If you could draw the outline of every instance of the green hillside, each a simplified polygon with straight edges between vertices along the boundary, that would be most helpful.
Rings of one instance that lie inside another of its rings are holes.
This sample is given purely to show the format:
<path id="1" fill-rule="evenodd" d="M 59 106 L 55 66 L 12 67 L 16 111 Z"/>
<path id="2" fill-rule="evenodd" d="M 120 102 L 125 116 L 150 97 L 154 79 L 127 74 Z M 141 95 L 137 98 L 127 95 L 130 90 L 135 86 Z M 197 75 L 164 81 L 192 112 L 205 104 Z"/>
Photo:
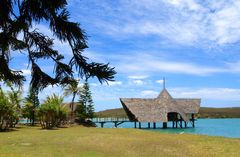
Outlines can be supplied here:
<path id="1" fill-rule="evenodd" d="M 228 108 L 211 108 L 201 107 L 198 116 L 201 118 L 240 118 L 240 107 Z"/>
<path id="2" fill-rule="evenodd" d="M 122 118 L 127 117 L 127 116 L 123 108 L 118 108 L 114 109 L 110 109 L 98 112 L 96 114 L 97 117 L 117 117 Z"/>
<path id="3" fill-rule="evenodd" d="M 200 118 L 240 118 L 240 107 L 228 108 L 213 108 L 201 107 L 198 116 Z M 98 112 L 95 114 L 99 117 L 127 117 L 125 111 L 124 112 L 123 108 L 117 108 L 115 109 L 111 109 Z"/>

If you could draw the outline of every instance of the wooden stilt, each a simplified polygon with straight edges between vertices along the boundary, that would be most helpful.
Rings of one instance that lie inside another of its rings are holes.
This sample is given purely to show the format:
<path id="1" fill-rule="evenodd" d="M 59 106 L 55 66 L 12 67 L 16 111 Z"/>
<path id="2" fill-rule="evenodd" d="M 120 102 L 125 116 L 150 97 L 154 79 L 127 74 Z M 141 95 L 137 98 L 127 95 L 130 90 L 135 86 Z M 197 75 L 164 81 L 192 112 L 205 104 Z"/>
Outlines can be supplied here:
<path id="1" fill-rule="evenodd" d="M 176 128 L 178 128 L 178 120 L 175 121 L 176 125 Z"/>
<path id="2" fill-rule="evenodd" d="M 184 120 L 185 128 L 187 127 L 187 122 L 185 121 Z"/>
<path id="3" fill-rule="evenodd" d="M 156 129 L 156 122 L 153 123 L 153 128 Z"/>
<path id="4" fill-rule="evenodd" d="M 150 122 L 148 122 L 148 128 L 150 128 Z"/>
<path id="5" fill-rule="evenodd" d="M 194 114 L 192 114 L 192 125 L 194 129 L 195 127 L 195 123 Z"/>
<path id="6" fill-rule="evenodd" d="M 182 129 L 182 118 L 181 116 L 180 122 L 180 126 Z"/>
<path id="7" fill-rule="evenodd" d="M 141 129 L 141 122 L 139 122 L 139 129 Z"/>
<path id="8" fill-rule="evenodd" d="M 117 128 L 117 122 L 114 122 L 114 127 Z"/>
<path id="9" fill-rule="evenodd" d="M 137 122 L 135 120 L 134 124 L 134 128 L 137 128 Z"/>
<path id="10" fill-rule="evenodd" d="M 167 128 L 167 122 L 163 122 L 163 127 L 164 129 Z"/>
<path id="11" fill-rule="evenodd" d="M 172 128 L 176 127 L 175 126 L 175 122 L 173 120 L 172 122 Z"/>
<path id="12" fill-rule="evenodd" d="M 104 123 L 106 122 L 100 122 L 101 126 L 102 129 L 104 127 Z"/>

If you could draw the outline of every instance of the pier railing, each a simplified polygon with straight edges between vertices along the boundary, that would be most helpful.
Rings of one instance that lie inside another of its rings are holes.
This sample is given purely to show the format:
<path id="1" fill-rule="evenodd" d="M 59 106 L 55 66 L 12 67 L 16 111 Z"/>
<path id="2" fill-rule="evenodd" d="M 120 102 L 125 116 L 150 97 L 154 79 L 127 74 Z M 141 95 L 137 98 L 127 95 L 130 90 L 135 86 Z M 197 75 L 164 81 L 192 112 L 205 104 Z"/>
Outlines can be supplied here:
<path id="1" fill-rule="evenodd" d="M 96 123 L 105 122 L 129 122 L 129 119 L 127 118 L 122 118 L 110 117 L 106 117 L 104 118 L 95 118 L 89 119 L 87 120 L 91 120 L 91 121 Z"/>
<path id="2" fill-rule="evenodd" d="M 114 127 L 116 127 L 121 124 L 125 122 L 130 122 L 128 118 L 122 118 L 110 117 L 107 117 L 103 118 L 97 118 L 87 119 L 90 120 L 95 123 L 100 123 L 100 124 L 103 129 L 105 123 L 113 123 L 114 125 Z"/>

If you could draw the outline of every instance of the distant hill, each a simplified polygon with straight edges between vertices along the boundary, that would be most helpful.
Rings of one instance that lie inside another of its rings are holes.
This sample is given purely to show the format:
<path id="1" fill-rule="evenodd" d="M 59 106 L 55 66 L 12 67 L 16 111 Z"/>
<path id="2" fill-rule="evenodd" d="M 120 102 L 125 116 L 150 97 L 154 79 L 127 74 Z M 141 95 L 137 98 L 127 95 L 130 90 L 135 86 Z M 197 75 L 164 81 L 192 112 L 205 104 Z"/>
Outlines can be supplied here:
<path id="1" fill-rule="evenodd" d="M 123 108 L 118 108 L 114 109 L 110 109 L 98 112 L 96 114 L 97 117 L 117 117 L 122 118 L 127 117 L 127 116 Z"/>
<path id="2" fill-rule="evenodd" d="M 226 108 L 213 108 L 201 107 L 198 116 L 200 118 L 240 118 L 240 107 Z M 111 109 L 98 112 L 95 114 L 99 117 L 128 117 L 123 109 L 124 108 L 117 108 L 115 109 Z"/>
<path id="3" fill-rule="evenodd" d="M 213 108 L 201 107 L 198 115 L 199 118 L 240 118 L 240 107 L 226 108 Z"/>

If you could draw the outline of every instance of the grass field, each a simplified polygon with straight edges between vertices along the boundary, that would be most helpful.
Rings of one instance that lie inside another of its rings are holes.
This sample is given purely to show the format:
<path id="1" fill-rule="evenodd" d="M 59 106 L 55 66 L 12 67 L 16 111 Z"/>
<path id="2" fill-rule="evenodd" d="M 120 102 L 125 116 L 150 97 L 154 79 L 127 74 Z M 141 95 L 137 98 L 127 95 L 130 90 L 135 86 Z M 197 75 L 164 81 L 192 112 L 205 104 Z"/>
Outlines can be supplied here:
<path id="1" fill-rule="evenodd" d="M 0 157 L 63 157 L 67 156 L 80 157 L 150 157 L 173 156 L 186 157 L 190 156 L 197 157 L 208 157 L 216 156 L 237 157 L 240 153 L 240 139 L 234 139 L 219 137 L 211 137 L 207 136 L 182 134 L 182 135 L 158 133 L 144 130 L 130 129 L 116 129 L 88 128 L 79 126 L 75 126 L 70 128 L 63 128 L 56 130 L 43 130 L 38 127 L 28 127 L 22 126 L 14 131 L 0 133 Z"/>
<path id="2" fill-rule="evenodd" d="M 199 111 L 198 117 L 201 118 L 240 118 L 240 107 L 230 108 L 211 108 L 201 107 Z M 118 108 L 116 109 L 112 109 L 101 111 L 96 113 L 97 116 L 102 117 L 127 117 L 126 113 L 125 112 L 122 108 Z"/>

